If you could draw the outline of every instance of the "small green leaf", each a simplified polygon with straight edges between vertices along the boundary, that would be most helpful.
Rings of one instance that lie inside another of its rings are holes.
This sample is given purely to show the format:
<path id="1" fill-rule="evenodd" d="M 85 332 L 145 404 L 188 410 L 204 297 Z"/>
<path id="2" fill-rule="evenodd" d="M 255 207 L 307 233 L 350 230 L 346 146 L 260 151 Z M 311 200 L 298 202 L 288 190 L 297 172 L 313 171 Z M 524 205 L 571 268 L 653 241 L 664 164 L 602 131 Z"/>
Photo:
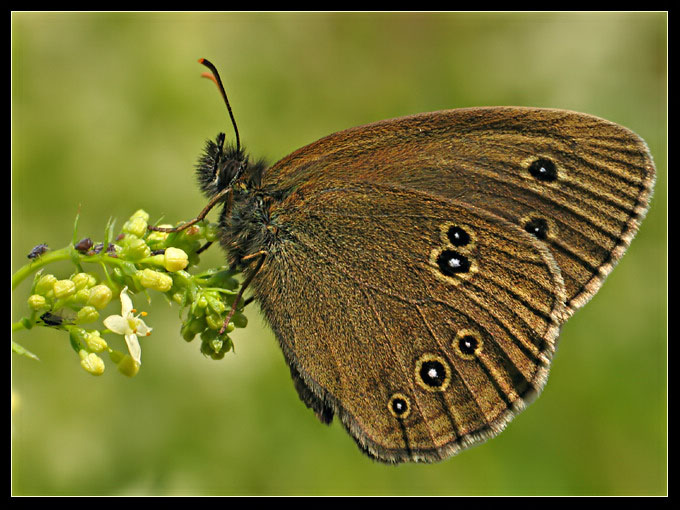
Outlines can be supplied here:
<path id="1" fill-rule="evenodd" d="M 135 276 L 137 272 L 137 268 L 134 263 L 126 261 L 121 263 L 119 267 L 122 271 L 123 274 L 130 277 Z"/>
<path id="2" fill-rule="evenodd" d="M 73 232 L 73 237 L 72 244 L 75 245 L 77 241 L 77 235 L 78 227 L 80 212 L 80 205 L 74 221 Z"/>
<path id="3" fill-rule="evenodd" d="M 84 347 L 80 339 L 79 329 L 74 328 L 69 331 L 69 336 L 70 344 L 73 349 L 78 354 L 83 347 Z"/>
<path id="4" fill-rule="evenodd" d="M 38 357 L 36 355 L 29 351 L 19 344 L 13 341 L 12 342 L 12 351 L 17 354 L 22 355 L 35 360 L 40 361 Z"/>
<path id="5" fill-rule="evenodd" d="M 105 230 L 105 236 L 103 246 L 103 252 L 106 253 L 108 249 L 108 247 L 111 243 L 114 238 L 114 233 L 115 219 L 109 217 Z"/>

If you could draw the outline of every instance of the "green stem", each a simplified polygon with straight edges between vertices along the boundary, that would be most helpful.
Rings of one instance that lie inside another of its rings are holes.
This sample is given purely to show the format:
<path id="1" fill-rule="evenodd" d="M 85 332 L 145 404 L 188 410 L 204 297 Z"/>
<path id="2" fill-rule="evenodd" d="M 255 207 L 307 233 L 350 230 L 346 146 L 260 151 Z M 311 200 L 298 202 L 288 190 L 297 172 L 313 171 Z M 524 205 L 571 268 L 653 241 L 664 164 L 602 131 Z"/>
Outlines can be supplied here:
<path id="1" fill-rule="evenodd" d="M 19 321 L 12 324 L 12 332 L 20 331 L 21 330 L 26 329 L 26 327 L 23 321 Z"/>
<path id="2" fill-rule="evenodd" d="M 22 267 L 12 275 L 12 291 L 26 278 L 31 274 L 36 271 L 53 262 L 70 259 L 71 246 L 53 251 L 49 251 Z"/>
<path id="3" fill-rule="evenodd" d="M 23 266 L 12 275 L 12 291 L 25 279 L 31 274 L 51 263 L 64 260 L 73 260 L 73 255 L 75 251 L 75 258 L 78 263 L 98 263 L 103 265 L 108 264 L 112 265 L 123 266 L 126 262 L 115 257 L 112 257 L 104 253 L 93 255 L 86 255 L 76 252 L 72 245 L 67 246 L 67 247 L 45 253 L 35 260 Z"/>

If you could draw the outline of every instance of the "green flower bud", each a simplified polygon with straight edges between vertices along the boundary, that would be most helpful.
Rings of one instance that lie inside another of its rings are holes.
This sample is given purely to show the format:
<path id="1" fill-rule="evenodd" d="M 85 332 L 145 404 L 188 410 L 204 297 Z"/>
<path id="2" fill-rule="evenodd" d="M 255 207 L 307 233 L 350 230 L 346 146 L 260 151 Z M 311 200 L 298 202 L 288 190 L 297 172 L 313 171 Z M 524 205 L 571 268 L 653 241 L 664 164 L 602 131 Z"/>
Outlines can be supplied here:
<path id="1" fill-rule="evenodd" d="M 209 342 L 203 342 L 201 343 L 200 352 L 205 356 L 209 356 L 214 353 L 214 351 L 210 345 Z"/>
<path id="2" fill-rule="evenodd" d="M 47 302 L 44 296 L 37 294 L 33 294 L 28 299 L 28 305 L 34 310 L 39 310 L 47 306 Z"/>
<path id="3" fill-rule="evenodd" d="M 217 332 L 212 330 L 205 330 L 201 335 L 201 339 L 202 341 L 200 351 L 206 356 L 210 356 L 221 349 L 221 341 L 217 337 Z M 216 341 L 218 344 L 218 349 L 215 351 Z"/>
<path id="4" fill-rule="evenodd" d="M 144 217 L 138 216 L 133 216 L 124 224 L 123 228 L 123 232 L 134 235 L 139 238 L 143 237 L 147 230 L 147 221 Z"/>
<path id="5" fill-rule="evenodd" d="M 191 331 L 190 324 L 186 323 L 182 325 L 181 330 L 181 334 L 183 339 L 188 342 L 192 341 L 195 338 L 196 334 L 195 332 Z"/>
<path id="6" fill-rule="evenodd" d="M 40 277 L 36 284 L 35 289 L 35 294 L 46 295 L 48 292 L 53 290 L 54 285 L 57 281 L 56 277 L 51 274 L 47 274 Z"/>
<path id="7" fill-rule="evenodd" d="M 118 370 L 124 375 L 128 377 L 134 377 L 138 373 L 140 366 L 128 353 L 117 363 Z"/>
<path id="8" fill-rule="evenodd" d="M 162 292 L 166 292 L 170 290 L 173 284 L 172 276 L 147 268 L 139 273 L 140 283 L 143 287 L 153 289 Z"/>
<path id="9" fill-rule="evenodd" d="M 206 322 L 209 328 L 214 330 L 218 330 L 222 327 L 223 323 L 223 319 L 219 315 L 211 313 L 207 313 L 205 317 Z"/>
<path id="10" fill-rule="evenodd" d="M 188 255 L 182 250 L 174 247 L 170 247 L 165 250 L 164 259 L 164 266 L 166 270 L 170 272 L 174 272 L 185 268 L 188 264 Z"/>
<path id="11" fill-rule="evenodd" d="M 213 350 L 215 352 L 220 352 L 222 349 L 223 345 L 223 341 L 219 338 L 215 338 L 209 342 L 210 346 Z"/>
<path id="12" fill-rule="evenodd" d="M 82 289 L 77 291 L 74 297 L 72 298 L 75 303 L 82 305 L 86 304 L 88 302 L 90 295 L 90 289 L 84 288 Z"/>
<path id="13" fill-rule="evenodd" d="M 233 322 L 235 327 L 240 328 L 244 328 L 247 326 L 248 320 L 246 316 L 238 312 L 237 312 L 233 315 L 232 320 Z"/>
<path id="14" fill-rule="evenodd" d="M 226 306 L 222 300 L 213 293 L 209 293 L 211 294 L 206 294 L 206 298 L 208 302 L 208 306 L 214 311 L 219 314 L 223 314 L 226 310 Z"/>
<path id="15" fill-rule="evenodd" d="M 215 331 L 210 329 L 206 329 L 201 333 L 201 337 L 202 341 L 207 342 L 211 341 L 218 337 L 218 333 Z"/>
<path id="16" fill-rule="evenodd" d="M 35 323 L 30 319 L 28 317 L 24 317 L 21 319 L 21 323 L 26 330 L 28 330 L 32 329 Z"/>
<path id="17" fill-rule="evenodd" d="M 125 238 L 125 246 L 121 253 L 121 257 L 133 260 L 137 260 L 151 256 L 151 250 L 145 242 L 137 237 L 133 236 L 130 236 Z"/>
<path id="18" fill-rule="evenodd" d="M 79 354 L 81 358 L 80 364 L 86 371 L 93 375 L 98 376 L 104 374 L 105 366 L 103 360 L 98 356 L 94 353 L 89 353 L 84 350 L 80 350 Z"/>
<path id="19" fill-rule="evenodd" d="M 186 237 L 190 239 L 200 235 L 201 233 L 201 229 L 197 225 L 193 225 L 186 229 L 186 230 L 182 231 L 182 234 Z"/>
<path id="20" fill-rule="evenodd" d="M 229 349 L 229 342 L 225 342 L 218 338 L 210 341 L 210 345 L 214 351 L 210 355 L 211 359 L 218 360 L 222 359 Z"/>
<path id="21" fill-rule="evenodd" d="M 201 351 L 205 356 L 209 356 L 214 360 L 219 360 L 224 358 L 225 353 L 231 350 L 232 346 L 231 340 L 227 336 L 220 337 L 216 336 L 215 332 L 210 331 L 201 335 L 202 340 Z"/>
<path id="22" fill-rule="evenodd" d="M 76 287 L 73 281 L 69 280 L 59 280 L 54 283 L 53 289 L 55 297 L 60 298 L 65 298 L 70 296 L 75 293 Z"/>
<path id="23" fill-rule="evenodd" d="M 207 242 L 216 242 L 219 238 L 219 225 L 216 223 L 208 223 L 205 227 L 205 231 L 204 236 Z"/>
<path id="24" fill-rule="evenodd" d="M 106 341 L 100 336 L 100 332 L 96 330 L 88 332 L 85 337 L 85 342 L 89 350 L 96 353 L 102 352 L 108 348 Z"/>
<path id="25" fill-rule="evenodd" d="M 99 314 L 97 310 L 92 306 L 85 306 L 79 310 L 76 317 L 75 322 L 78 324 L 93 322 L 99 319 Z"/>
<path id="26" fill-rule="evenodd" d="M 189 329 L 194 335 L 203 332 L 207 326 L 205 320 L 202 318 L 198 319 L 193 319 L 189 321 L 188 326 Z"/>
<path id="27" fill-rule="evenodd" d="M 109 357 L 113 363 L 117 365 L 122 361 L 126 354 L 123 353 L 119 351 L 114 350 L 110 350 L 109 353 Z"/>
<path id="28" fill-rule="evenodd" d="M 107 285 L 101 284 L 90 289 L 88 304 L 91 305 L 100 310 L 106 307 L 112 298 L 112 291 Z"/>

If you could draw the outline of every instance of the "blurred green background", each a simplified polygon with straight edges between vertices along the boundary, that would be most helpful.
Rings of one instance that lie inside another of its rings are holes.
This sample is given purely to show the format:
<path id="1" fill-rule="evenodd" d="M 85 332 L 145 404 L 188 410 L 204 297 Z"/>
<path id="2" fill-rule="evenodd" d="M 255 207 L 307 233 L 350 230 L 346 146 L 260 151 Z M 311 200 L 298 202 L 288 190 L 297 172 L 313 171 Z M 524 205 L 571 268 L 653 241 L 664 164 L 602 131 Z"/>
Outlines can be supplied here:
<path id="1" fill-rule="evenodd" d="M 143 340 L 144 364 L 137 378 L 126 379 L 110 365 L 105 375 L 96 379 L 81 369 L 64 333 L 48 331 L 20 332 L 14 338 L 38 355 L 41 362 L 12 356 L 12 492 L 17 495 L 195 494 L 208 495 L 305 494 L 464 495 L 663 494 L 667 492 L 667 333 L 666 329 L 667 169 L 667 17 L 666 13 L 372 14 L 292 13 L 176 14 L 14 13 L 12 17 L 12 271 L 25 264 L 28 251 L 41 241 L 56 249 L 68 243 L 75 214 L 81 208 L 80 233 L 100 239 L 109 215 L 123 222 L 137 207 L 172 221 L 193 217 L 206 203 L 194 185 L 193 166 L 206 140 L 224 129 L 232 137 L 226 110 L 213 84 L 200 78 L 199 56 L 211 59 L 221 71 L 244 142 L 253 155 L 276 159 L 331 132 L 391 117 L 450 108 L 489 105 L 518 105 L 565 108 L 598 115 L 633 129 L 647 141 L 657 164 L 658 178 L 652 207 L 629 251 L 597 296 L 564 327 L 550 379 L 542 396 L 498 437 L 440 464 L 388 466 L 363 456 L 338 422 L 327 428 L 299 401 L 275 339 L 252 308 L 249 327 L 235 336 L 236 353 L 218 362 L 202 357 L 196 344 L 182 341 L 176 312 L 159 299 L 146 308 L 155 334 Z M 12 322 L 21 318 L 29 291 L 27 282 L 13 293 Z M 205 266 L 220 264 L 220 250 L 208 250 Z"/>

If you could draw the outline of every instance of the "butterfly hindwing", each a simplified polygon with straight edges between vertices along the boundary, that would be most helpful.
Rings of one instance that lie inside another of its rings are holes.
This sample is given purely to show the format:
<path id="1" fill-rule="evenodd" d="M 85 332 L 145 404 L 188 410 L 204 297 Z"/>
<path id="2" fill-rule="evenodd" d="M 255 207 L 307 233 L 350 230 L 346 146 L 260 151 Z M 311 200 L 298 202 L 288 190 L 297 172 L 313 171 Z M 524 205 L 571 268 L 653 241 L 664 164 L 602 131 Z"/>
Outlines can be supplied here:
<path id="1" fill-rule="evenodd" d="M 253 282 L 255 294 L 282 347 L 302 399 L 326 422 L 336 413 L 363 449 L 383 461 L 438 460 L 497 433 L 544 385 L 564 310 L 565 287 L 552 255 L 533 236 L 496 215 L 457 201 L 394 186 L 338 183 L 319 190 L 316 185 L 302 186 L 270 211 L 278 240 Z"/>

